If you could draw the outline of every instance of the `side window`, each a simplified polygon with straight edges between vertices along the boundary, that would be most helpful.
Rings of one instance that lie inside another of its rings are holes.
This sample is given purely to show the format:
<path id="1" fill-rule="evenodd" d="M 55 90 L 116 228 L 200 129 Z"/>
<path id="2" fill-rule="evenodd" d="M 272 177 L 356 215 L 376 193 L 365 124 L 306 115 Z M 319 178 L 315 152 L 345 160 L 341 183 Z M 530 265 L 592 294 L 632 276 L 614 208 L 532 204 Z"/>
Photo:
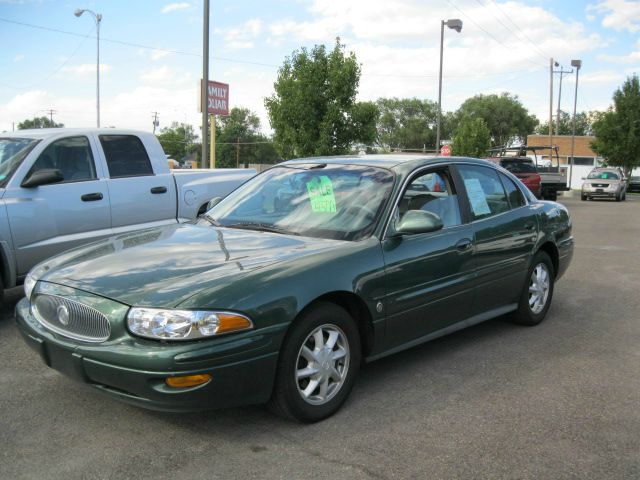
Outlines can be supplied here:
<path id="1" fill-rule="evenodd" d="M 506 190 L 509 201 L 512 209 L 514 209 L 526 205 L 523 195 L 521 191 L 513 181 L 505 175 L 501 173 L 499 173 L 501 179 L 504 186 Z"/>
<path id="2" fill-rule="evenodd" d="M 96 177 L 95 165 L 90 145 L 87 137 L 81 136 L 63 138 L 53 142 L 42 152 L 28 173 L 27 177 L 37 171 L 49 169 L 59 169 L 63 176 L 63 182 L 72 182 L 94 180 Z"/>
<path id="3" fill-rule="evenodd" d="M 431 212 L 439 216 L 443 222 L 445 228 L 461 224 L 461 219 L 458 196 L 454 189 L 449 172 L 445 169 L 431 171 L 414 178 L 405 191 L 400 201 L 396 214 L 398 219 L 402 217 L 408 210 L 422 210 Z"/>
<path id="4" fill-rule="evenodd" d="M 472 215 L 475 220 L 486 218 L 508 211 L 510 207 L 504 188 L 498 176 L 498 172 L 491 168 L 478 166 L 460 165 L 459 170 L 462 176 L 470 206 Z"/>
<path id="5" fill-rule="evenodd" d="M 106 159 L 110 177 L 112 178 L 153 175 L 153 170 L 146 149 L 138 137 L 131 135 L 100 135 L 100 140 Z"/>

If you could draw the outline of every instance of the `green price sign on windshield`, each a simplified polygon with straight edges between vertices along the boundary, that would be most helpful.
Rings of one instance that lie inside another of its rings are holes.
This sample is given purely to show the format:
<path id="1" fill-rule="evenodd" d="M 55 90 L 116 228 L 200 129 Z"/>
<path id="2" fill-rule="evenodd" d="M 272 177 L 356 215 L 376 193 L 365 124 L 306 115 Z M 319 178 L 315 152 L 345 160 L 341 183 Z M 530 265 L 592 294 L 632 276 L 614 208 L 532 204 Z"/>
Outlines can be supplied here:
<path id="1" fill-rule="evenodd" d="M 307 188 L 312 210 L 315 213 L 336 213 L 336 203 L 332 183 L 328 177 L 323 175 L 324 176 L 317 177 L 306 183 Z"/>

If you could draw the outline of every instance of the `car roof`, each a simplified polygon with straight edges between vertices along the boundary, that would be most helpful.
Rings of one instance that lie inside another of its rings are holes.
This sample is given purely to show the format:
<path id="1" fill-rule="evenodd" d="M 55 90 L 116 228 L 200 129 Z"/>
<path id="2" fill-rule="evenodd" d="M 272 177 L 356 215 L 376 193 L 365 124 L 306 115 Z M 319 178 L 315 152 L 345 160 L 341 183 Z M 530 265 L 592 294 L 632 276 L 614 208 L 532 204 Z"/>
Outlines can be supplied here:
<path id="1" fill-rule="evenodd" d="M 125 134 L 148 135 L 148 132 L 126 129 L 104 128 L 94 128 L 54 128 L 32 129 L 17 130 L 13 132 L 6 132 L 0 133 L 0 137 L 5 138 L 27 138 L 40 139 L 58 136 L 63 136 L 71 134 L 84 135 L 91 133 L 106 134 Z"/>
<path id="2" fill-rule="evenodd" d="M 280 165 L 324 164 L 341 165 L 356 165 L 390 169 L 403 172 L 412 170 L 420 166 L 431 164 L 469 162 L 481 164 L 491 163 L 480 159 L 465 157 L 438 156 L 426 154 L 365 154 L 361 155 L 324 156 L 294 159 L 281 163 Z"/>

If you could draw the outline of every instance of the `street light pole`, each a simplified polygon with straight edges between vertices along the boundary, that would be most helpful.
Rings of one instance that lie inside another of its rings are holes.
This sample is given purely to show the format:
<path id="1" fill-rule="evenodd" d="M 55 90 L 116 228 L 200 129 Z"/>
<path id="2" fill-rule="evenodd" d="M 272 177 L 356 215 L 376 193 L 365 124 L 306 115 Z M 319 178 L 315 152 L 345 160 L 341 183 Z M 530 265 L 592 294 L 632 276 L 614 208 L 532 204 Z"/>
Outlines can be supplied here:
<path id="1" fill-rule="evenodd" d="M 439 78 L 438 103 L 436 134 L 436 155 L 440 154 L 440 143 L 441 121 L 441 106 L 442 84 L 443 56 L 443 50 L 444 28 L 445 25 L 454 30 L 460 32 L 462 28 L 462 21 L 458 19 L 450 19 L 446 21 L 442 20 L 441 23 L 440 55 Z"/>
<path id="2" fill-rule="evenodd" d="M 579 72 L 582 63 L 581 60 L 571 60 L 571 66 L 576 68 L 576 78 L 574 98 L 574 106 L 572 128 L 572 135 L 571 152 L 569 172 L 569 187 L 571 190 L 572 180 L 572 169 L 574 161 L 575 136 L 576 122 L 577 97 Z"/>
<path id="3" fill-rule="evenodd" d="M 74 13 L 75 17 L 80 17 L 84 12 L 90 13 L 94 18 L 96 25 L 97 50 L 96 73 L 96 100 L 97 122 L 97 127 L 100 127 L 100 76 L 99 72 L 100 58 L 100 23 L 102 19 L 102 15 L 91 10 L 85 9 L 77 9 Z"/>

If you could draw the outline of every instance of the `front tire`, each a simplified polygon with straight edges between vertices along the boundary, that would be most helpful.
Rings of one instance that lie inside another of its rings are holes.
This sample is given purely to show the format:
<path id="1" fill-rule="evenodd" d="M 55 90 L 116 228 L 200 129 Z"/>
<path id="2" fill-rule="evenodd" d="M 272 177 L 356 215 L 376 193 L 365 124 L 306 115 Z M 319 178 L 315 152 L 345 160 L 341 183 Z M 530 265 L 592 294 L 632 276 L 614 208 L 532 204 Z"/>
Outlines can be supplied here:
<path id="1" fill-rule="evenodd" d="M 519 303 L 518 308 L 512 315 L 512 320 L 520 325 L 533 326 L 538 324 L 543 321 L 550 307 L 554 289 L 554 269 L 549 255 L 543 251 L 539 251 L 534 257 L 528 271 L 527 277 Z"/>
<path id="2" fill-rule="evenodd" d="M 585 201 L 587 200 L 587 196 L 583 194 L 581 196 L 581 201 Z"/>
<path id="3" fill-rule="evenodd" d="M 360 338 L 356 324 L 348 312 L 339 306 L 328 302 L 319 302 L 302 314 L 295 323 L 285 339 L 280 354 L 274 389 L 269 405 L 270 409 L 279 415 L 303 422 L 315 422 L 331 416 L 341 407 L 351 391 L 360 366 L 361 352 Z"/>

